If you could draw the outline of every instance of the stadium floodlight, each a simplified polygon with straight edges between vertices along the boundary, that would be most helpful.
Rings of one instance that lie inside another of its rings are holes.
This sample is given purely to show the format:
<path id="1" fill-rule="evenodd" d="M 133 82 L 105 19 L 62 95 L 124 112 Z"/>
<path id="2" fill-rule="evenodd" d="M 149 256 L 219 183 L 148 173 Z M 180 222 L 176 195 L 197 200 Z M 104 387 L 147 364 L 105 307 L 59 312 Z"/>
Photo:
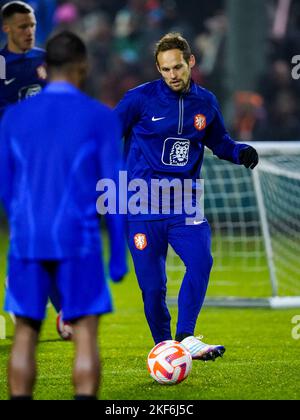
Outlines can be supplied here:
<path id="1" fill-rule="evenodd" d="M 270 307 L 276 308 L 287 307 L 300 307 L 300 142 L 254 142 L 260 156 L 260 164 L 253 172 L 247 171 L 243 168 L 215 158 L 207 150 L 202 176 L 205 180 L 205 215 L 212 227 L 213 235 L 213 250 L 214 264 L 206 304 L 215 306 Z M 170 300 L 176 296 L 185 268 L 173 251 L 170 250 L 168 259 L 169 289 Z"/>

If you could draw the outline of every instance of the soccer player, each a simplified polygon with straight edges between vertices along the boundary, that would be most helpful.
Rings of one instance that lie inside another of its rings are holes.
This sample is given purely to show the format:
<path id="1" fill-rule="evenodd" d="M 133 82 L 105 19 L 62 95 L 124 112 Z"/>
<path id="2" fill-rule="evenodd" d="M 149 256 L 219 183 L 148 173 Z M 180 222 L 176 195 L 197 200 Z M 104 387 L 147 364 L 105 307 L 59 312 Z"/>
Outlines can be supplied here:
<path id="1" fill-rule="evenodd" d="M 34 12 L 30 5 L 17 1 L 13 1 L 3 6 L 1 10 L 2 29 L 7 36 L 7 44 L 4 49 L 0 50 L 0 55 L 4 57 L 6 61 L 6 80 L 0 80 L 0 119 L 8 106 L 26 98 L 36 95 L 45 87 L 47 75 L 45 65 L 45 51 L 35 47 L 36 20 Z"/>
<path id="2" fill-rule="evenodd" d="M 205 146 L 212 150 L 217 157 L 253 169 L 258 163 L 258 153 L 250 146 L 233 141 L 225 129 L 223 119 L 215 96 L 210 92 L 197 85 L 191 78 L 191 72 L 195 64 L 195 58 L 187 41 L 180 34 L 172 33 L 163 37 L 156 46 L 155 56 L 157 68 L 163 78 L 138 87 L 128 92 L 116 108 L 122 127 L 122 133 L 125 138 L 125 149 L 128 171 L 128 180 L 141 179 L 146 181 L 151 192 L 151 180 L 180 180 L 182 184 L 189 178 L 193 181 L 192 197 L 194 205 L 197 197 L 197 180 L 200 175 Z M 183 211 L 181 215 L 176 214 L 174 195 L 170 211 L 166 215 L 162 200 L 159 203 L 159 211 L 151 212 L 145 203 L 150 202 L 150 196 L 140 198 L 140 214 L 128 214 L 128 241 L 144 303 L 145 314 L 155 343 L 172 339 L 169 310 L 166 304 L 167 279 L 166 274 L 166 260 L 168 245 L 172 246 L 185 265 L 186 271 L 181 287 L 178 299 L 178 319 L 175 339 L 186 346 L 194 359 L 208 361 L 223 355 L 225 347 L 221 345 L 208 345 L 194 335 L 196 322 L 205 298 L 213 261 L 211 254 L 211 234 L 209 225 L 205 218 L 195 219 L 192 225 L 186 223 L 187 214 Z"/>
<path id="3" fill-rule="evenodd" d="M 10 394 L 12 399 L 31 399 L 36 376 L 35 351 L 50 289 L 54 285 L 58 288 L 61 299 L 64 319 L 72 324 L 76 351 L 73 377 L 76 399 L 95 399 L 99 385 L 100 365 L 97 344 L 98 320 L 100 315 L 112 311 L 111 298 L 104 274 L 101 252 L 102 248 L 99 236 L 99 224 L 96 209 L 96 186 L 99 179 L 106 178 L 117 181 L 121 158 L 121 141 L 119 123 L 112 111 L 80 92 L 87 73 L 87 54 L 85 45 L 75 34 L 64 32 L 52 38 L 47 45 L 46 54 L 50 83 L 41 94 L 13 106 L 5 114 L 2 121 L 0 143 L 0 197 L 9 219 L 11 235 L 8 265 L 8 286 L 5 303 L 6 311 L 14 313 L 17 319 L 14 342 L 8 369 Z M 117 235 L 113 240 L 122 246 L 123 233 L 121 216 L 109 216 Z"/>
<path id="4" fill-rule="evenodd" d="M 0 53 L 6 60 L 6 80 L 0 80 L 0 120 L 7 107 L 22 100 L 39 94 L 46 85 L 47 81 L 47 75 L 45 63 L 45 50 L 35 47 L 35 38 L 37 22 L 34 11 L 29 4 L 19 1 L 13 1 L 4 5 L 1 10 L 2 29 L 7 36 L 7 45 Z M 58 314 L 56 323 L 58 332 L 62 339 L 68 340 L 72 338 L 72 327 L 63 321 L 61 311 L 61 303 L 57 290 L 50 290 L 50 299 Z"/>

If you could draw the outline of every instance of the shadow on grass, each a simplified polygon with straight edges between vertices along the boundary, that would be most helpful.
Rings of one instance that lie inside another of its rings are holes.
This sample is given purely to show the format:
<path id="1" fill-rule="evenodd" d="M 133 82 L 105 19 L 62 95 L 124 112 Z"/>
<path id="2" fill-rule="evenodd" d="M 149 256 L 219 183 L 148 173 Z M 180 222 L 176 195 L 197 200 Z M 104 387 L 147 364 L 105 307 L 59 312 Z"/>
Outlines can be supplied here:
<path id="1" fill-rule="evenodd" d="M 39 340 L 39 344 L 56 343 L 66 344 L 67 343 L 72 343 L 72 341 L 63 341 L 63 340 L 59 338 L 55 339 L 57 338 L 53 339 L 43 339 Z"/>
<path id="2" fill-rule="evenodd" d="M 3 344 L 5 345 L 0 344 L 0 352 L 1 356 L 2 354 L 6 355 L 10 352 L 12 345 L 10 344 Z"/>
<path id="3" fill-rule="evenodd" d="M 13 338 L 12 336 L 8 336 L 6 340 L 2 340 L 5 341 L 5 344 L 2 344 L 0 340 L 0 353 L 4 353 L 11 349 L 13 342 Z M 39 340 L 38 345 L 42 344 L 59 343 L 65 344 L 66 343 L 73 343 L 71 342 L 65 342 L 58 338 L 59 339 L 45 339 Z M 11 341 L 11 343 L 7 344 L 7 341 Z"/>
<path id="4" fill-rule="evenodd" d="M 8 340 L 12 341 L 14 337 L 13 335 L 7 335 L 5 340 L 2 341 L 8 341 Z M 0 340 L 0 344 L 1 346 L 1 342 Z"/>

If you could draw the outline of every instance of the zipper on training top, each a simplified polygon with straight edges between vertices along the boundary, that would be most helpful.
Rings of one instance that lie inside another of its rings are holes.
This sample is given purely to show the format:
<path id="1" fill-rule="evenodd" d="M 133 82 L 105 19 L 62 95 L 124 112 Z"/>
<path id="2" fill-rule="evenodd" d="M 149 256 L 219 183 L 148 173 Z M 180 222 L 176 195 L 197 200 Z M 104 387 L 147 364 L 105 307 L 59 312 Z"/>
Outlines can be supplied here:
<path id="1" fill-rule="evenodd" d="M 180 96 L 179 103 L 179 118 L 178 133 L 180 136 L 183 132 L 183 128 L 184 116 L 184 100 L 183 96 Z"/>

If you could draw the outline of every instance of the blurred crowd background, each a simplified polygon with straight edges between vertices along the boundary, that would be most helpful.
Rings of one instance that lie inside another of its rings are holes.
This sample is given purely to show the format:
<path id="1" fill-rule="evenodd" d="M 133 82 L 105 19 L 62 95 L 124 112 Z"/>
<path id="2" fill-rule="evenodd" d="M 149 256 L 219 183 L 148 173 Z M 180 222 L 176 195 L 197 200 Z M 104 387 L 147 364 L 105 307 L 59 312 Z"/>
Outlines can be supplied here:
<path id="1" fill-rule="evenodd" d="M 147 81 L 159 78 L 153 58 L 154 45 L 167 31 L 179 31 L 190 41 L 198 63 L 193 72 L 194 80 L 215 93 L 221 103 L 226 122 L 234 138 L 246 141 L 271 140 L 300 140 L 300 80 L 292 80 L 292 57 L 300 54 L 300 0 L 209 0 L 76 0 L 72 1 L 52 0 L 27 0 L 35 9 L 38 22 L 37 45 L 43 47 L 48 36 L 56 31 L 63 29 L 70 29 L 81 35 L 88 44 L 91 60 L 91 72 L 87 87 L 87 92 L 113 108 L 127 90 Z M 0 6 L 8 2 L 0 0 Z"/>

